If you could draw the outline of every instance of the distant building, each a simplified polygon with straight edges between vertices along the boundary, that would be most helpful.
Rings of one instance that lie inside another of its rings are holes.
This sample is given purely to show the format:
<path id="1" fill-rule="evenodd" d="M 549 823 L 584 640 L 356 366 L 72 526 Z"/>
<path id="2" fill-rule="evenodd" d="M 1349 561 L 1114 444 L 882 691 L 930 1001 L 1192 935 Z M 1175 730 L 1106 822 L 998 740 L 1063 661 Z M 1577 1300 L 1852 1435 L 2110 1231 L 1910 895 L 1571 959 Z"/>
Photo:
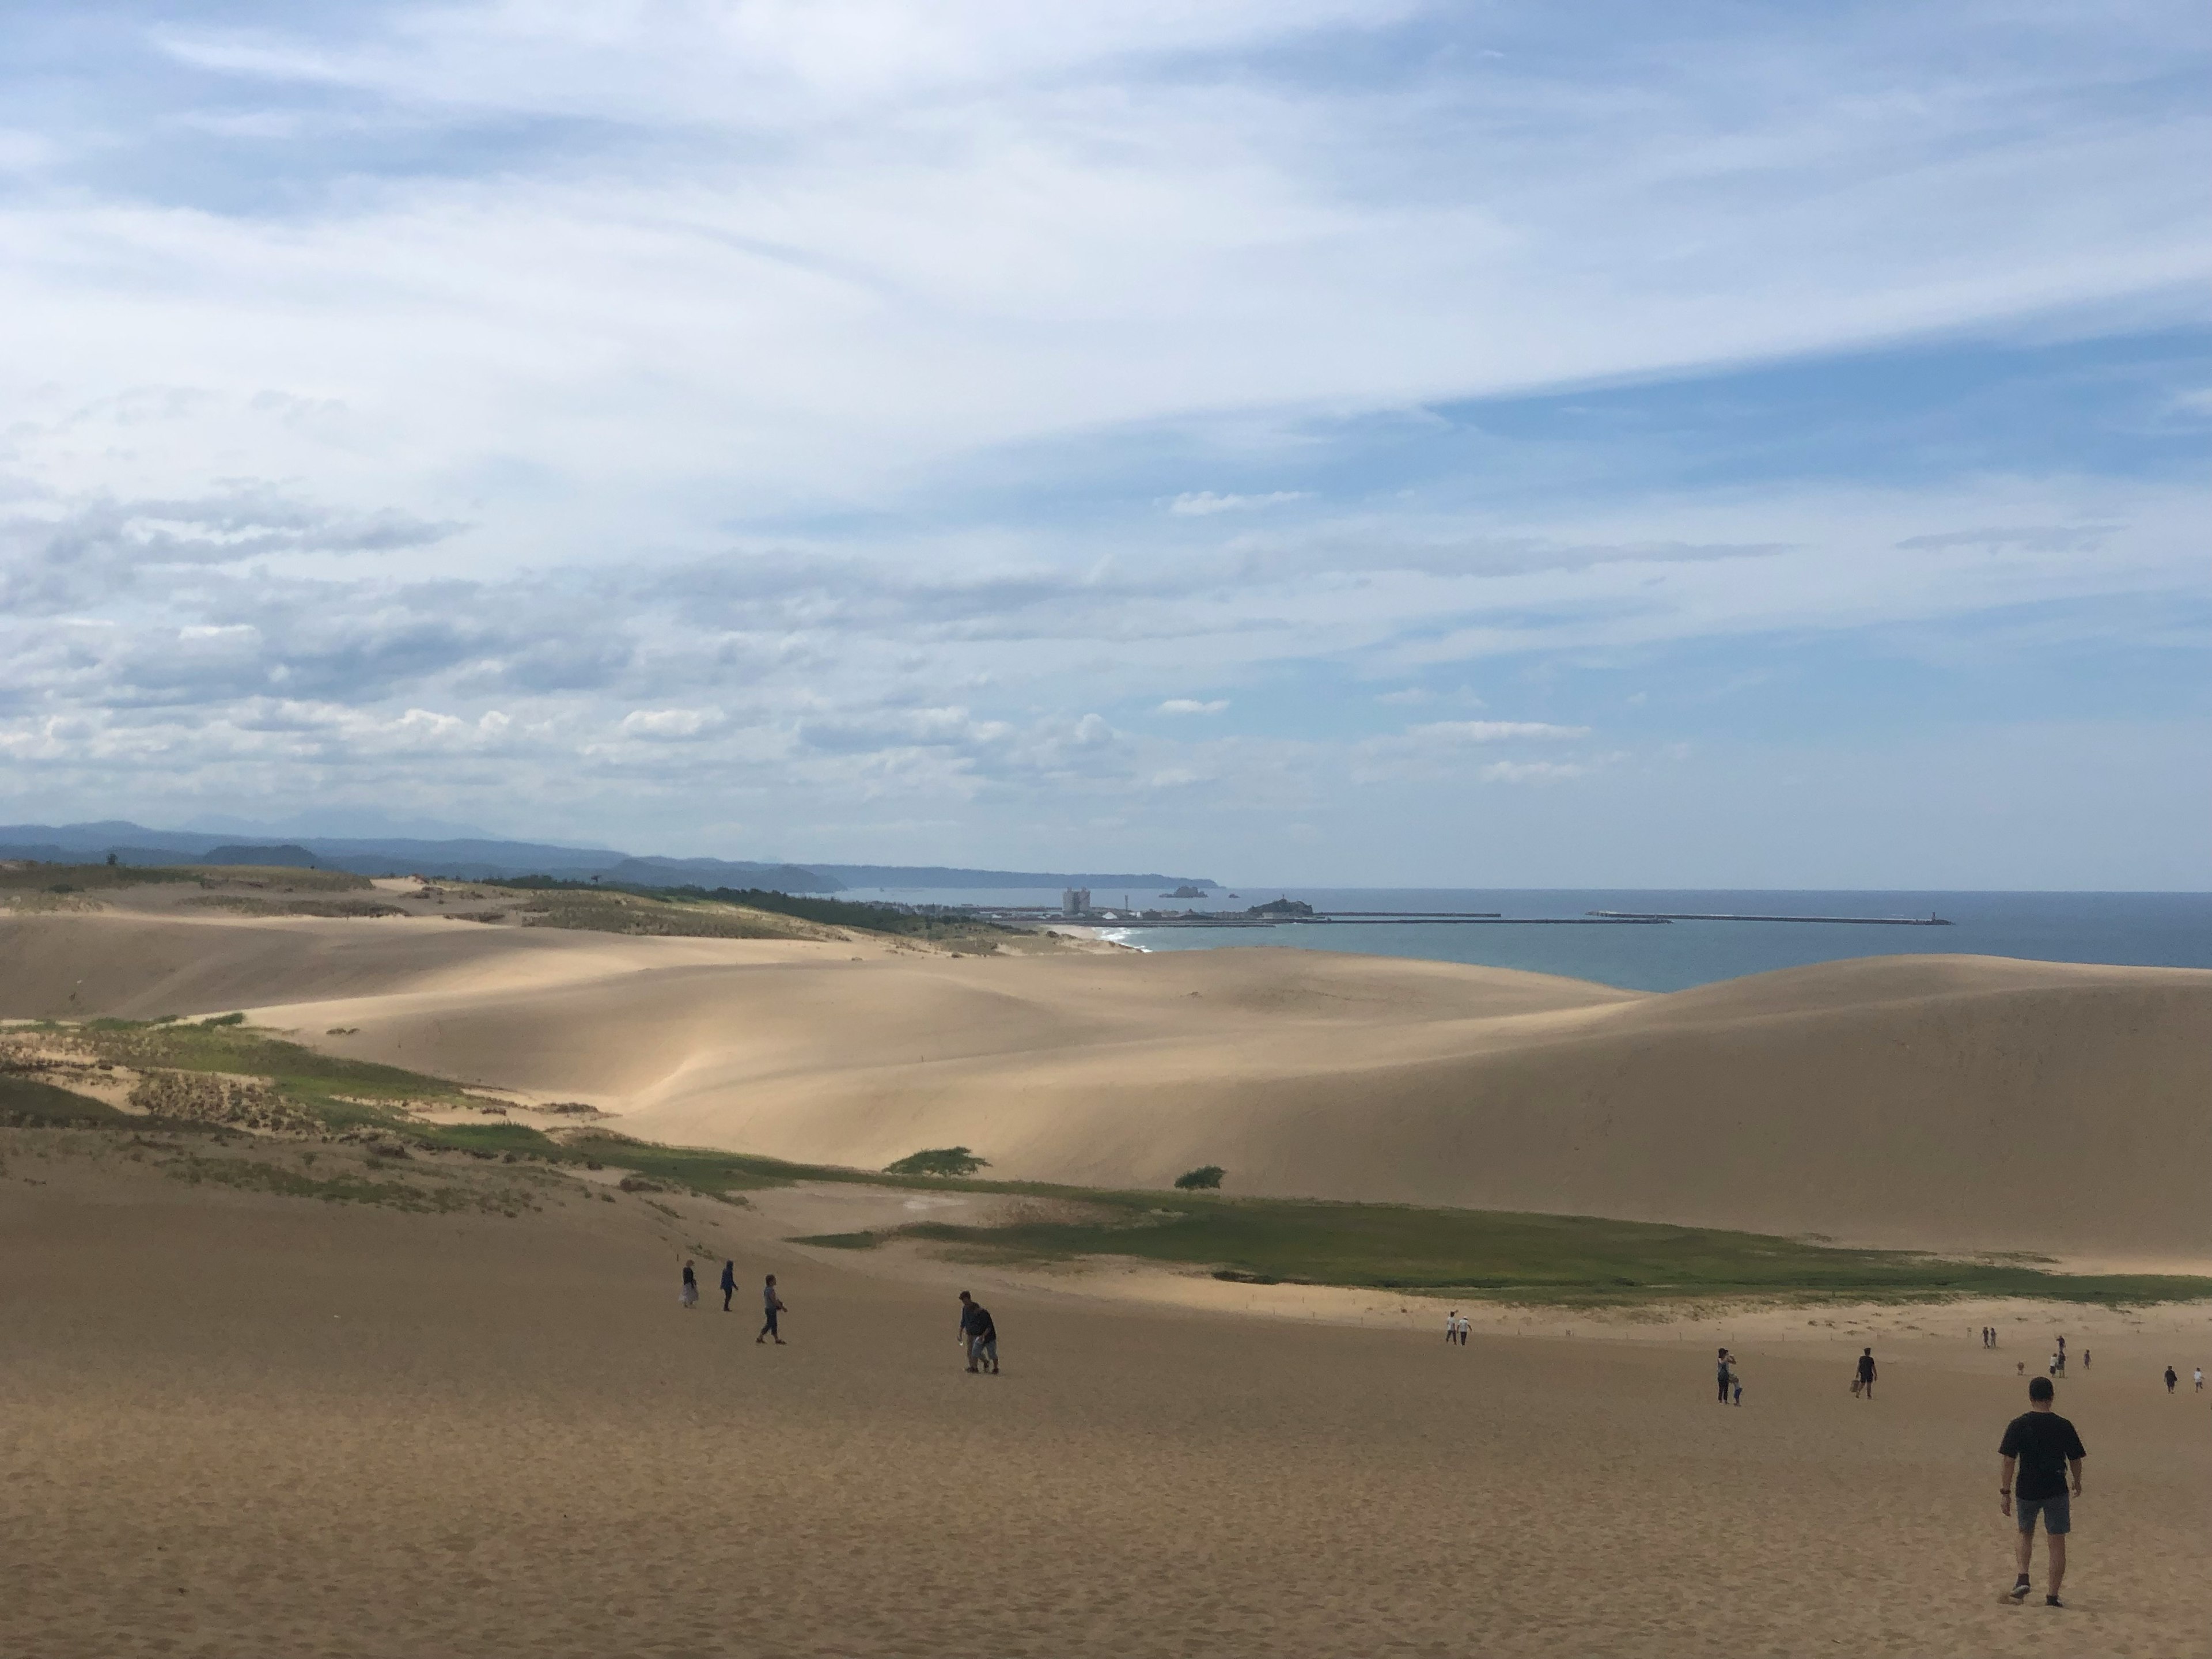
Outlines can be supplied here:
<path id="1" fill-rule="evenodd" d="M 1063 916 L 1073 917 L 1088 914 L 1091 908 L 1091 896 L 1090 889 L 1071 889 L 1063 890 L 1061 902 L 1061 913 Z"/>

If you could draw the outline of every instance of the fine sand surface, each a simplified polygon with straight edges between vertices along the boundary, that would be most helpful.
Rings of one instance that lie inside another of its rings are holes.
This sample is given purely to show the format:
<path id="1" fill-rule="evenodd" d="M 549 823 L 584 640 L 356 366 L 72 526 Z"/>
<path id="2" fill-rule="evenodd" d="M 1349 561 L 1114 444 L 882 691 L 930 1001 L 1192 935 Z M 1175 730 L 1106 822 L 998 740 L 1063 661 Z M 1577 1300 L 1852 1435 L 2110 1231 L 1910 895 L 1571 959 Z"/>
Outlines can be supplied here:
<path id="1" fill-rule="evenodd" d="M 873 1168 L 923 1146 L 969 1145 L 1002 1176 L 1110 1186 L 1159 1186 L 1200 1162 L 1226 1166 L 1230 1191 L 1526 1209 L 1717 1225 L 1901 1247 L 2032 1251 L 2107 1266 L 2202 1272 L 2212 1267 L 2212 973 L 1937 956 L 1838 962 L 1656 996 L 1510 970 L 1282 949 L 971 958 L 870 942 L 635 939 L 419 919 L 257 921 L 122 913 L 0 918 L 0 1016 L 202 1013 L 240 1008 L 319 1047 L 614 1113 L 612 1127 L 653 1139 Z"/>
<path id="2" fill-rule="evenodd" d="M 2012 1535 L 1996 1511 L 1996 1442 L 2046 1332 L 2013 1332 L 1996 1355 L 1957 1332 L 1885 1339 L 1873 1404 L 1845 1392 L 1850 1340 L 1741 1338 L 1746 1405 L 1715 1406 L 1705 1343 L 1480 1335 L 1464 1350 L 1419 1332 L 1152 1309 L 987 1285 L 1003 1339 L 1003 1376 L 965 1376 L 953 1341 L 957 1268 L 936 1262 L 886 1279 L 772 1243 L 761 1214 L 699 1200 L 556 1199 L 522 1217 L 411 1215 L 183 1186 L 141 1165 L 52 1153 L 68 1136 L 0 1131 L 0 1653 L 62 1659 L 172 1656 L 1316 1656 L 2096 1655 L 2161 1659 L 2212 1651 L 2212 1585 L 2203 1560 L 2212 1480 L 2212 1407 L 2164 1394 L 2155 1370 L 2204 1357 L 2212 1323 L 2095 1336 L 2095 1370 L 2061 1387 L 2090 1451 L 2063 1612 L 2001 1605 Z M 697 1245 L 707 1287 L 728 1253 L 743 1277 L 738 1313 L 677 1307 L 678 1252 Z M 760 1275 L 782 1276 L 790 1346 L 755 1346 Z"/>

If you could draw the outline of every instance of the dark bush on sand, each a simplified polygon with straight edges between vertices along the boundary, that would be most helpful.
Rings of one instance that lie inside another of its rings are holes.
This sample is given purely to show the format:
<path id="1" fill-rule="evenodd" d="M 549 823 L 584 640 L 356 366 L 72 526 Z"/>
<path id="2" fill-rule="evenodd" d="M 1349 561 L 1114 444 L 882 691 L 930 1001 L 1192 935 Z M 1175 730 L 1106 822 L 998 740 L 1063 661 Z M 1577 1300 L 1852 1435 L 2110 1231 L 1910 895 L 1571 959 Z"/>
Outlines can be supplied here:
<path id="1" fill-rule="evenodd" d="M 901 1176 L 969 1176 L 988 1166 L 988 1161 L 972 1153 L 965 1146 L 921 1151 L 886 1166 L 884 1173 Z"/>

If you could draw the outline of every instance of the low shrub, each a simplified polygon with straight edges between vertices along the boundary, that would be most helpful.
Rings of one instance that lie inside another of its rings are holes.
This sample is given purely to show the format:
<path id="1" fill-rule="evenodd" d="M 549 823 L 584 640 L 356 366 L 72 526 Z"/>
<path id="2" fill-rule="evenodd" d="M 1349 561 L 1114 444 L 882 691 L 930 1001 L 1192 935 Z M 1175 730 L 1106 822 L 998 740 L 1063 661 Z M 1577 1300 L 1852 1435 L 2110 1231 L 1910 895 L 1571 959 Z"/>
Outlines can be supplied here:
<path id="1" fill-rule="evenodd" d="M 897 1176 L 924 1176 L 965 1177 L 989 1166 L 988 1162 L 963 1146 L 917 1152 L 885 1167 L 884 1173 Z"/>

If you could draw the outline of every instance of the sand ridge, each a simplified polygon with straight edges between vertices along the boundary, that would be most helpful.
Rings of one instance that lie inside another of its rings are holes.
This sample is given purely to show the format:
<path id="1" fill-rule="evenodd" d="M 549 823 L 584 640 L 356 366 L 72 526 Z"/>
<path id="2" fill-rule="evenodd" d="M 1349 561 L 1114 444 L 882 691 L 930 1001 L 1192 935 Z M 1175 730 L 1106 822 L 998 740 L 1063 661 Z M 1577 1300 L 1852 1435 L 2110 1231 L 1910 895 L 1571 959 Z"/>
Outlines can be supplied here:
<path id="1" fill-rule="evenodd" d="M 1834 963 L 1657 996 L 1501 969 L 1279 949 L 967 960 L 842 942 L 632 939 L 427 921 L 194 920 L 111 915 L 27 916 L 1 921 L 0 1013 L 155 1013 L 237 1008 L 335 1051 L 607 1110 L 615 1127 L 651 1138 L 872 1168 L 926 1146 L 973 1146 L 1005 1176 L 1102 1185 L 1158 1186 L 1200 1162 L 1228 1166 L 1235 1191 L 1590 1213 L 1922 1248 L 2032 1251 L 2205 1271 L 2212 1255 L 2212 973 L 1924 957 Z"/>

